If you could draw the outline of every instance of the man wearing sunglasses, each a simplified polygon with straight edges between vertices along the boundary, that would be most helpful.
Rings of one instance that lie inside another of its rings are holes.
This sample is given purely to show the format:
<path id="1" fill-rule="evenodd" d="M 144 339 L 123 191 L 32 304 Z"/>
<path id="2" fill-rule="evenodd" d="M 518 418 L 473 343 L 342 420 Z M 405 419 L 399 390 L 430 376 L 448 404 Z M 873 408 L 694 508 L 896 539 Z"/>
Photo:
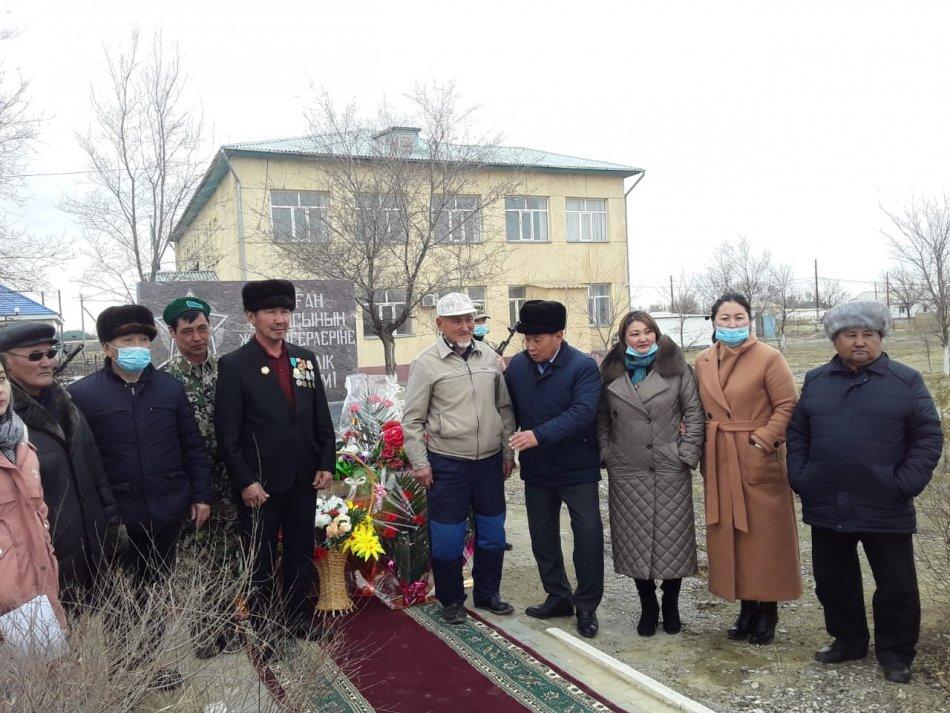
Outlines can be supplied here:
<path id="1" fill-rule="evenodd" d="M 36 322 L 21 322 L 0 330 L 0 359 L 12 383 L 14 410 L 27 426 L 30 440 L 37 449 L 44 497 L 48 507 L 52 540 L 59 564 L 61 601 L 68 607 L 84 600 L 84 596 L 92 591 L 93 580 L 103 560 L 110 559 L 127 543 L 127 537 L 106 472 L 103 468 L 93 435 L 84 416 L 75 406 L 63 387 L 53 379 L 58 355 L 54 326 Z"/>

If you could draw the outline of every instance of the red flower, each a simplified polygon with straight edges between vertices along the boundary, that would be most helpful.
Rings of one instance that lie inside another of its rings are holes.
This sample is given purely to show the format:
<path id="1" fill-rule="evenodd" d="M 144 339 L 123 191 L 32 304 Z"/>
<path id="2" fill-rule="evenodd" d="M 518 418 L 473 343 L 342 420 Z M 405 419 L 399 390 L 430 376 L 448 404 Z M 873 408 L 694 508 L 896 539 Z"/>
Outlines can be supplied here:
<path id="1" fill-rule="evenodd" d="M 379 403 L 383 400 L 382 397 L 377 394 L 373 394 L 369 396 L 369 402 L 375 404 Z"/>
<path id="2" fill-rule="evenodd" d="M 414 496 L 413 492 L 408 489 L 404 489 L 403 494 L 404 498 L 408 501 L 412 500 Z"/>
<path id="3" fill-rule="evenodd" d="M 327 514 L 332 518 L 336 518 L 339 514 L 338 510 L 335 509 L 330 511 Z"/>
<path id="4" fill-rule="evenodd" d="M 314 550 L 314 560 L 319 561 L 326 557 L 329 551 L 324 547 L 318 545 Z"/>
<path id="5" fill-rule="evenodd" d="M 403 429 L 400 423 L 396 421 L 387 421 L 382 428 L 382 436 L 384 443 L 395 451 L 403 447 L 404 441 L 404 436 Z"/>
<path id="6" fill-rule="evenodd" d="M 382 534 L 384 538 L 389 540 L 393 539 L 398 535 L 398 531 L 395 527 L 388 526 L 383 529 Z"/>
<path id="7" fill-rule="evenodd" d="M 391 407 L 394 405 L 392 400 L 387 399 L 383 399 L 381 404 L 385 407 Z"/>
<path id="8" fill-rule="evenodd" d="M 361 407 L 360 407 L 360 403 L 354 402 L 349 405 L 349 412 L 354 414 L 359 412 Z"/>
<path id="9" fill-rule="evenodd" d="M 412 520 L 413 523 L 419 526 L 425 525 L 426 519 L 424 515 L 420 514 L 413 517 Z"/>
<path id="10" fill-rule="evenodd" d="M 385 512 L 381 514 L 381 518 L 387 522 L 394 522 L 399 518 L 396 514 L 392 512 Z"/>
<path id="11" fill-rule="evenodd" d="M 396 455 L 396 450 L 392 446 L 387 444 L 381 450 L 380 455 L 382 459 L 388 461 L 393 459 Z"/>

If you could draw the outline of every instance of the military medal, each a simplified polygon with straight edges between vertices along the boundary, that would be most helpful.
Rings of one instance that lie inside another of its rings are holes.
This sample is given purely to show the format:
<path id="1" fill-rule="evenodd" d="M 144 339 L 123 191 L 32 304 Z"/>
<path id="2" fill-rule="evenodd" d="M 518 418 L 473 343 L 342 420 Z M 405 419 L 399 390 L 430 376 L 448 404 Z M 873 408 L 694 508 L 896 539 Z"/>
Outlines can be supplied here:
<path id="1" fill-rule="evenodd" d="M 269 375 L 270 371 L 269 367 L 265 365 L 266 366 L 261 367 L 261 374 L 266 375 L 264 376 Z"/>

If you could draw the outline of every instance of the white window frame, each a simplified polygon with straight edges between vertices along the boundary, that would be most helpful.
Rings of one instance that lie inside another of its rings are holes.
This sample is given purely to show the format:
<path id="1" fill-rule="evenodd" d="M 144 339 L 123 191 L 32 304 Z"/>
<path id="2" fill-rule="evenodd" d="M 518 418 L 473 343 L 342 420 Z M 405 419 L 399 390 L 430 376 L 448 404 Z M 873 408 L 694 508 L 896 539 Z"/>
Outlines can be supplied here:
<path id="1" fill-rule="evenodd" d="M 520 196 L 505 196 L 506 234 L 506 241 L 515 243 L 530 242 L 550 242 L 549 197 L 521 195 Z M 510 223 L 515 216 L 517 220 L 518 230 L 517 236 L 513 236 Z M 543 206 L 528 206 L 529 201 L 537 201 L 542 202 Z"/>
<path id="2" fill-rule="evenodd" d="M 323 242 L 327 240 L 326 226 L 328 193 L 319 191 L 287 189 L 270 189 L 272 229 L 275 242 L 289 243 L 302 242 Z M 289 211 L 290 238 L 283 238 L 278 233 L 277 211 Z M 300 223 L 305 225 L 305 235 L 298 235 Z M 314 200 L 317 204 L 311 205 L 304 202 L 304 196 Z"/>
<path id="3" fill-rule="evenodd" d="M 464 243 L 468 244 L 481 242 L 481 221 L 480 196 L 473 195 L 447 196 L 434 196 L 432 210 L 436 233 L 436 240 L 441 243 Z"/>
<path id="4" fill-rule="evenodd" d="M 514 327 L 518 320 L 521 307 L 527 300 L 527 288 L 523 285 L 514 285 L 508 287 L 508 301 L 510 326 Z M 512 291 L 520 291 L 521 295 L 513 295 Z"/>
<path id="5" fill-rule="evenodd" d="M 566 198 L 566 236 L 567 242 L 607 242 L 607 200 L 602 198 L 570 198 Z M 582 205 L 572 208 L 571 201 L 580 201 Z"/>
<path id="6" fill-rule="evenodd" d="M 612 322 L 612 304 L 611 283 L 592 283 L 587 285 L 589 325 L 597 327 L 604 326 L 609 326 Z M 604 294 L 594 294 L 601 292 Z"/>
<path id="7" fill-rule="evenodd" d="M 391 289 L 379 291 L 377 298 L 374 302 L 378 315 L 382 321 L 393 321 L 398 313 L 406 306 L 405 290 Z M 394 337 L 413 336 L 412 327 L 412 316 L 410 315 L 397 330 L 393 333 Z M 363 327 L 364 337 L 373 338 L 379 338 L 372 330 L 371 323 L 364 313 Z"/>
<path id="8" fill-rule="evenodd" d="M 402 244 L 406 242 L 406 233 L 407 217 L 398 200 L 398 196 L 391 194 L 383 194 L 365 193 L 357 196 L 357 220 L 360 230 L 364 230 L 362 224 L 365 217 L 370 217 L 374 222 L 385 223 L 385 230 L 381 232 L 381 239 L 385 242 L 397 244 Z M 368 211 L 370 215 L 364 216 L 364 211 Z"/>
<path id="9" fill-rule="evenodd" d="M 473 302 L 481 305 L 484 310 L 487 296 L 486 286 L 482 285 L 478 285 L 476 286 L 469 286 L 465 288 L 465 292 Z"/>

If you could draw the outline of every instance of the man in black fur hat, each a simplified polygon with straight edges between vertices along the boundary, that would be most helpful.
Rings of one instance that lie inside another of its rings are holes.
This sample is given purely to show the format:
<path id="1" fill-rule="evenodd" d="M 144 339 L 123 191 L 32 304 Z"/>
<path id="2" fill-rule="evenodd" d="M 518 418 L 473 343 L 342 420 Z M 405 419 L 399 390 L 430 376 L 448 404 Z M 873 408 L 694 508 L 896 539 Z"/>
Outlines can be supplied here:
<path id="1" fill-rule="evenodd" d="M 44 497 L 48 507 L 51 536 L 59 566 L 60 600 L 68 607 L 84 600 L 97 571 L 105 559 L 110 559 L 127 539 L 116 502 L 88 423 L 64 389 L 54 378 L 58 357 L 57 341 L 53 325 L 35 322 L 20 322 L 0 330 L 0 359 L 12 384 L 13 407 L 29 430 L 30 440 L 37 449 Z"/>
<path id="2" fill-rule="evenodd" d="M 287 280 L 265 280 L 245 283 L 241 293 L 247 321 L 254 327 L 254 336 L 244 345 L 219 359 L 215 409 L 215 427 L 221 456 L 234 489 L 240 494 L 239 515 L 242 532 L 257 552 L 253 576 L 252 621 L 266 642 L 284 628 L 298 638 L 313 639 L 323 633 L 315 624 L 309 596 L 313 578 L 314 522 L 316 490 L 329 487 L 335 465 L 335 436 L 323 383 L 314 353 L 286 341 L 296 300 L 294 285 Z M 282 531 L 282 606 L 276 610 L 274 577 L 277 566 L 277 534 Z"/>
<path id="3" fill-rule="evenodd" d="M 543 619 L 570 615 L 576 610 L 577 631 L 585 637 L 595 637 L 599 629 L 595 612 L 603 595 L 604 577 L 603 531 L 598 490 L 600 462 L 595 422 L 602 384 L 597 366 L 593 359 L 565 342 L 566 308 L 557 301 L 528 300 L 522 305 L 516 330 L 524 336 L 525 350 L 512 358 L 505 375 L 519 431 L 511 437 L 511 447 L 518 452 L 521 477 L 525 484 L 525 500 L 532 548 L 547 597 L 544 603 L 526 608 L 527 615 Z M 574 538 L 574 559 L 578 587 L 572 591 L 566 575 L 560 541 L 560 512 L 564 503 L 568 507 Z"/>
<path id="4" fill-rule="evenodd" d="M 97 318 L 96 329 L 106 358 L 102 369 L 68 387 L 74 402 L 89 422 L 131 543 L 121 559 L 123 567 L 139 585 L 143 596 L 149 585 L 167 576 L 174 565 L 183 517 L 188 516 L 198 528 L 208 520 L 212 495 L 210 464 L 191 406 L 181 383 L 173 376 L 156 370 L 151 364 L 150 344 L 157 334 L 153 315 L 145 306 L 130 304 L 106 308 Z M 152 687 L 170 689 L 181 684 L 181 675 L 174 669 L 161 669 Z M 155 649 L 163 634 L 157 627 L 147 647 Z M 149 659 L 149 651 L 141 652 L 139 664 Z M 163 621 L 148 622 L 156 627 L 164 626 Z"/>

